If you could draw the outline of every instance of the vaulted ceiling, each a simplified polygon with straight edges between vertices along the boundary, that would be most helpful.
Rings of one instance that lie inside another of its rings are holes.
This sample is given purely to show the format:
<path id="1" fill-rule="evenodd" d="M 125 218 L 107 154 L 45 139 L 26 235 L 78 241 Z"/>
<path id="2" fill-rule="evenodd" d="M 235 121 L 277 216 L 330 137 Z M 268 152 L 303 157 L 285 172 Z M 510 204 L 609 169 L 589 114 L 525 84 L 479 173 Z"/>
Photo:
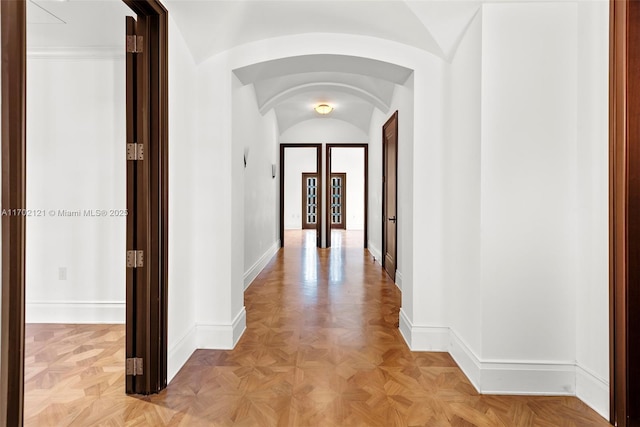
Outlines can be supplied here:
<path id="1" fill-rule="evenodd" d="M 391 102 L 395 84 L 403 84 L 411 74 L 411 70 L 389 63 L 351 56 L 325 54 L 298 56 L 260 63 L 234 70 L 234 72 L 243 84 L 254 84 L 259 109 L 263 114 L 271 109 L 275 109 L 280 131 L 283 132 L 298 123 L 320 117 L 313 109 L 318 103 L 327 103 L 334 108 L 331 118 L 346 121 L 368 134 L 371 115 L 375 107 L 387 113 Z"/>
<path id="2" fill-rule="evenodd" d="M 185 39 L 195 61 L 199 63 L 214 55 L 240 45 L 268 38 L 307 33 L 334 33 L 363 35 L 394 41 L 418 48 L 447 60 L 451 59 L 468 25 L 479 9 L 480 1 L 342 0 L 338 1 L 298 0 L 279 1 L 267 0 L 164 0 L 166 5 Z M 331 118 L 345 121 L 367 133 L 372 112 L 376 108 L 387 113 L 395 85 L 404 83 L 412 71 L 394 64 L 336 55 L 309 55 L 252 65 L 233 71 L 243 84 L 254 84 L 258 106 L 263 114 L 274 109 L 281 133 L 298 123 L 318 117 L 312 106 L 324 101 L 336 107 Z M 124 41 L 124 17 L 129 11 L 120 0 L 28 0 L 28 45 L 31 50 L 47 48 L 120 48 Z"/>

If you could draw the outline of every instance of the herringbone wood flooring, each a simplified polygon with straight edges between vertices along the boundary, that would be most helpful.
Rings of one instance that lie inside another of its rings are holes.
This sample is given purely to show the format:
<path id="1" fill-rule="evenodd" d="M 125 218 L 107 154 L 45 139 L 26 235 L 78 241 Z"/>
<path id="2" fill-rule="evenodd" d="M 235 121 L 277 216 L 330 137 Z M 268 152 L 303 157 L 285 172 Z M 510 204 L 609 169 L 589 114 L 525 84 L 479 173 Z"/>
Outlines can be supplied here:
<path id="1" fill-rule="evenodd" d="M 397 329 L 400 297 L 397 289 L 366 251 L 349 245 L 346 237 L 343 246 L 327 251 L 301 245 L 283 248 L 246 292 L 247 330 L 233 351 L 197 350 L 165 391 L 155 396 L 129 397 L 124 395 L 123 359 L 124 331 L 122 326 L 32 325 L 27 327 L 26 424 L 37 426 L 122 426 L 364 426 L 505 426 L 605 426 L 609 424 L 575 397 L 480 396 L 447 353 L 409 352 Z"/>

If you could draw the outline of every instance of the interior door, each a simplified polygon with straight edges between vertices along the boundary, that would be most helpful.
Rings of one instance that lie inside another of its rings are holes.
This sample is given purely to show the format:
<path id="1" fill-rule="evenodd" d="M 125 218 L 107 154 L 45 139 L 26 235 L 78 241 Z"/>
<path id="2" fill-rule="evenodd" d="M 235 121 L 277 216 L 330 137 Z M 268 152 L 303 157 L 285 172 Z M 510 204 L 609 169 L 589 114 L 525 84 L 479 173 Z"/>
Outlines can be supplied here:
<path id="1" fill-rule="evenodd" d="M 329 189 L 331 193 L 330 206 L 331 211 L 330 215 L 331 221 L 331 229 L 346 229 L 346 173 L 330 173 L 330 180 Z"/>
<path id="2" fill-rule="evenodd" d="M 145 114 L 149 98 L 146 59 L 143 46 L 143 37 L 137 36 L 145 31 L 143 20 L 136 21 L 133 17 L 126 17 L 126 33 L 127 37 L 126 56 L 126 128 L 127 178 L 127 252 L 126 261 L 127 265 L 126 282 L 126 393 L 147 394 L 150 388 L 146 382 L 149 372 L 149 366 L 145 367 L 145 360 L 148 365 L 151 359 L 146 343 L 150 337 L 150 321 L 143 308 L 146 304 L 150 285 L 149 274 L 149 250 L 146 218 L 149 212 L 148 197 L 148 176 L 149 136 Z"/>
<path id="3" fill-rule="evenodd" d="M 302 173 L 302 229 L 317 229 L 319 217 L 318 206 L 319 197 L 318 190 L 318 173 Z"/>
<path id="4" fill-rule="evenodd" d="M 395 275 L 397 264 L 397 165 L 398 148 L 397 146 L 398 138 L 398 112 L 396 111 L 388 121 L 383 125 L 383 211 L 382 215 L 383 225 L 383 266 L 391 278 L 395 281 Z"/>

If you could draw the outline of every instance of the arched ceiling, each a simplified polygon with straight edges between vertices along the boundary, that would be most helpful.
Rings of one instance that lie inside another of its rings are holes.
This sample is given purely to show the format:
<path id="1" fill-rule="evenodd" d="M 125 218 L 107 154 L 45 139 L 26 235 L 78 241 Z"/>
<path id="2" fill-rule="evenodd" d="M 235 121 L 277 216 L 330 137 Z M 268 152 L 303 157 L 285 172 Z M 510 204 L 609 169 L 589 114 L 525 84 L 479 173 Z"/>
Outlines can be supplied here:
<path id="1" fill-rule="evenodd" d="M 329 117 L 348 122 L 368 134 L 371 117 L 374 107 L 386 113 L 389 108 L 396 84 L 404 84 L 413 71 L 397 65 L 365 58 L 342 55 L 323 55 L 297 56 L 259 63 L 233 70 L 235 74 L 243 84 L 253 84 L 259 109 L 263 115 L 273 108 L 275 112 L 281 134 L 298 123 L 316 118 L 321 119 Z M 334 107 L 334 111 L 328 116 L 322 116 L 314 111 L 314 106 L 321 103 L 327 103 Z"/>
<path id="2" fill-rule="evenodd" d="M 269 38 L 306 33 L 335 33 L 364 35 L 393 41 L 421 49 L 450 61 L 465 30 L 479 9 L 481 2 L 457 1 L 406 1 L 402 0 L 370 1 L 317 1 L 309 0 L 287 1 L 260 0 L 256 1 L 217 1 L 167 0 L 176 22 L 181 25 L 181 30 L 197 62 L 235 46 Z M 233 70 L 241 83 L 254 85 L 258 107 L 262 114 L 274 109 L 281 134 L 299 123 L 314 119 L 323 119 L 312 108 L 319 103 L 328 103 L 334 107 L 331 118 L 347 122 L 368 134 L 374 107 L 387 114 L 396 84 L 404 84 L 413 71 L 393 64 L 362 58 L 333 55 L 307 55 L 264 62 Z"/>
<path id="3" fill-rule="evenodd" d="M 263 39 L 303 33 L 333 33 L 362 35 L 382 38 L 418 47 L 427 51 L 440 54 L 441 50 L 431 34 L 418 17 L 403 0 L 367 1 L 332 0 L 326 1 L 309 0 L 281 1 L 264 0 L 254 1 L 222 1 L 168 0 L 167 2 L 177 22 L 189 20 L 190 26 L 183 28 L 183 35 L 191 47 L 196 63 L 232 47 Z M 198 31 L 203 28 L 208 28 L 207 32 Z"/>
<path id="4" fill-rule="evenodd" d="M 466 29 L 480 7 L 482 1 L 442 0 L 294 0 L 276 1 L 270 0 L 163 0 L 180 30 L 196 62 L 200 62 L 216 54 L 247 43 L 269 38 L 308 33 L 336 33 L 362 35 L 394 41 L 421 49 L 450 61 Z M 387 112 L 396 84 L 404 84 L 412 71 L 396 65 L 367 59 L 334 55 L 308 55 L 265 62 L 233 70 L 243 84 L 253 84 L 261 114 L 274 109 L 281 133 L 300 122 L 320 117 L 311 108 L 317 103 L 326 102 L 336 106 L 331 118 L 345 121 L 367 132 L 373 108 Z M 30 48 L 122 48 L 124 15 L 128 10 L 120 0 L 28 0 L 28 43 Z"/>

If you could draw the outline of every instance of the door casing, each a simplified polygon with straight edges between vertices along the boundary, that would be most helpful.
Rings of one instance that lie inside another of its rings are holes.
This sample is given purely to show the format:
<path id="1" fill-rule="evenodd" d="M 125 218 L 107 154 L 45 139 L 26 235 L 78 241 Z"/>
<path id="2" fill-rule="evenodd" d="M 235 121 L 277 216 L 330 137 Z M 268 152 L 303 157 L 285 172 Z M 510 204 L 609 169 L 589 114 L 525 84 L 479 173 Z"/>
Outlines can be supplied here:
<path id="1" fill-rule="evenodd" d="M 640 66 L 640 2 L 627 0 L 611 0 L 610 5 L 610 23 L 609 158 L 609 198 L 610 320 L 610 421 L 615 425 L 623 427 L 640 426 L 640 143 L 640 76 L 637 71 Z"/>
<path id="2" fill-rule="evenodd" d="M 322 144 L 305 144 L 287 143 L 285 144 L 280 144 L 280 172 L 279 176 L 280 182 L 279 201 L 280 215 L 279 213 L 280 242 L 280 246 L 284 247 L 285 242 L 284 237 L 284 212 L 285 196 L 284 192 L 285 184 L 285 150 L 288 148 L 316 148 L 316 171 L 319 178 L 321 175 Z M 319 221 L 316 228 L 316 246 L 321 248 L 321 234 L 322 226 L 321 221 Z M 323 206 L 322 205 L 322 197 L 319 196 L 317 210 L 318 218 L 321 218 Z M 318 195 L 322 195 L 322 180 L 318 178 Z"/>
<path id="3" fill-rule="evenodd" d="M 326 144 L 325 151 L 325 181 L 329 184 L 332 165 L 332 158 L 331 153 L 333 148 L 362 148 L 364 153 L 364 226 L 363 247 L 368 249 L 368 197 L 369 193 L 368 170 L 368 144 L 358 143 L 342 143 L 340 144 Z M 330 209 L 326 209 L 326 224 L 328 225 L 325 231 L 325 235 L 326 247 L 331 247 L 331 226 Z M 327 190 L 326 202 L 328 207 L 330 205 L 330 192 Z"/>

